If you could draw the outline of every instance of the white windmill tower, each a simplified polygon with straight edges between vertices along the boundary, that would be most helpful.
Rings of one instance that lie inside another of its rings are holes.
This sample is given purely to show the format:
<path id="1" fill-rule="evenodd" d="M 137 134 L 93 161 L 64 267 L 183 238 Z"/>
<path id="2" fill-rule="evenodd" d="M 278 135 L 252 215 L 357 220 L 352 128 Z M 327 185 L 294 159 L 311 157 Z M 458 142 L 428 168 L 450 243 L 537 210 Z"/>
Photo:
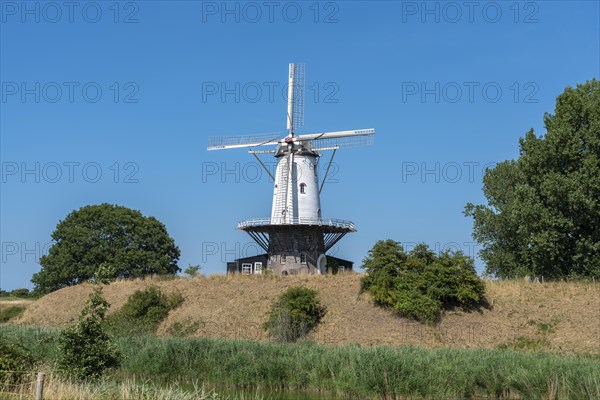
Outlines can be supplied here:
<path id="1" fill-rule="evenodd" d="M 277 274 L 296 274 L 300 273 L 321 274 L 326 272 L 326 252 L 349 232 L 356 232 L 353 222 L 334 219 L 323 219 L 320 204 L 320 196 L 335 153 L 340 148 L 361 146 L 373 144 L 375 129 L 367 129 L 297 135 L 296 130 L 303 125 L 304 103 L 304 83 L 305 69 L 303 64 L 289 64 L 287 125 L 288 135 L 280 140 L 278 134 L 237 136 L 231 137 L 210 137 L 208 150 L 215 150 L 237 148 L 249 148 L 249 152 L 254 155 L 274 181 L 274 190 L 271 217 L 246 220 L 238 223 L 238 229 L 247 232 L 267 253 L 267 267 Z M 333 150 L 325 175 L 319 185 L 318 165 L 321 155 L 319 151 Z M 273 154 L 278 161 L 274 178 L 257 154 Z M 276 150 L 253 150 L 254 147 L 276 145 Z"/>

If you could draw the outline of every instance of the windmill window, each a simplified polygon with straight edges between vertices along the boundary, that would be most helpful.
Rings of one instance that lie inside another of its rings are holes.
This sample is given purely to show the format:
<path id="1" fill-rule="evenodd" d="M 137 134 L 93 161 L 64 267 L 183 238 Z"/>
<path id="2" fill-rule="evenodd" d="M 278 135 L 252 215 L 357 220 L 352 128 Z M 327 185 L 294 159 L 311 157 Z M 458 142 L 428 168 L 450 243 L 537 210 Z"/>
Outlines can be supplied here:
<path id="1" fill-rule="evenodd" d="M 252 264 L 250 263 L 243 263 L 242 266 L 242 274 L 251 274 L 252 272 Z"/>
<path id="2" fill-rule="evenodd" d="M 300 192 L 301 194 L 305 194 L 306 183 L 305 185 L 305 183 L 301 183 L 300 186 Z"/>
<path id="3" fill-rule="evenodd" d="M 300 254 L 300 258 L 301 264 L 306 264 L 306 255 L 304 254 Z"/>

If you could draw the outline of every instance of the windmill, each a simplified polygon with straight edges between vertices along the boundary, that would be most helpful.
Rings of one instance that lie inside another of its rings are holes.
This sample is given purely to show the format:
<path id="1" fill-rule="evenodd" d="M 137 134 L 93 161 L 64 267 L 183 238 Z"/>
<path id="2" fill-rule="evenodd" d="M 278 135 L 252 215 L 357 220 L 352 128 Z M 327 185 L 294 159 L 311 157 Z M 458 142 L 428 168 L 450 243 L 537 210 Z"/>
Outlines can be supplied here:
<path id="1" fill-rule="evenodd" d="M 373 144 L 375 129 L 351 130 L 298 135 L 296 131 L 303 125 L 304 113 L 304 88 L 305 69 L 304 64 L 289 64 L 288 98 L 287 105 L 287 136 L 281 139 L 279 134 L 252 135 L 209 138 L 208 150 L 218 150 L 240 148 L 246 148 L 259 162 L 274 182 L 271 217 L 245 220 L 238 223 L 237 229 L 247 232 L 252 238 L 266 253 L 267 267 L 275 273 L 284 275 L 304 273 L 313 274 L 326 274 L 327 257 L 325 253 L 348 233 L 357 231 L 355 225 L 349 221 L 322 218 L 320 196 L 336 151 L 341 148 L 361 146 Z M 324 176 L 319 184 L 318 165 L 322 151 L 333 151 Z M 278 161 L 274 177 L 260 158 L 258 154 L 273 154 Z M 274 149 L 258 149 L 275 145 Z"/>

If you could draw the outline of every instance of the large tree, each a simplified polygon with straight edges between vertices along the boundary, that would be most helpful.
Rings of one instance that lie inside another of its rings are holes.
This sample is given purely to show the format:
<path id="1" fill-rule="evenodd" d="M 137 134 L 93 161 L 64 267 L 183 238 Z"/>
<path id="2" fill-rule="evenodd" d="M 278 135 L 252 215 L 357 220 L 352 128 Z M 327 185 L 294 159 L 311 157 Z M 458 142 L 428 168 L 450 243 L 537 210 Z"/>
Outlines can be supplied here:
<path id="1" fill-rule="evenodd" d="M 487 272 L 502 277 L 514 277 L 529 274 L 551 277 L 577 276 L 582 277 L 600 277 L 600 82 L 595 79 L 568 89 L 557 98 L 554 115 L 545 113 L 544 121 L 547 134 L 537 137 L 532 129 L 519 141 L 520 154 L 517 160 L 505 161 L 486 171 L 483 181 L 483 191 L 488 203 L 484 205 L 467 204 L 465 214 L 474 218 L 474 237 L 483 247 L 479 254 L 487 264 Z"/>
<path id="2" fill-rule="evenodd" d="M 90 279 L 107 280 L 118 278 L 133 278 L 153 274 L 175 274 L 180 270 L 177 264 L 180 254 L 179 249 L 168 234 L 164 225 L 154 217 L 144 217 L 141 212 L 117 205 L 103 204 L 83 207 L 70 213 L 64 220 L 59 222 L 52 236 L 54 243 L 47 255 L 40 258 L 42 269 L 32 277 L 32 281 L 36 286 L 36 292 L 43 294 Z"/>

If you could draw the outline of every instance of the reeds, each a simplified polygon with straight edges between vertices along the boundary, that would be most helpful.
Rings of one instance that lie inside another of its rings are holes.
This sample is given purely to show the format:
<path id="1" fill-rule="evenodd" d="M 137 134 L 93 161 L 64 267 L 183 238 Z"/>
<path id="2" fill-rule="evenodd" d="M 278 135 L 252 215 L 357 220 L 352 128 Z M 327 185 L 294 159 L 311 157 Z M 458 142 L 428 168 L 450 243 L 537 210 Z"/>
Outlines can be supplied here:
<path id="1" fill-rule="evenodd" d="M 366 347 L 355 345 L 335 347 L 326 347 L 307 342 L 294 345 L 204 338 L 199 339 L 158 338 L 149 337 L 119 338 L 118 343 L 125 356 L 120 373 L 126 376 L 139 376 L 155 381 L 176 380 L 197 380 L 205 384 L 283 390 L 319 391 L 362 398 L 409 398 L 461 399 L 475 397 L 539 399 L 568 399 L 579 400 L 600 398 L 600 362 L 596 356 L 562 356 L 546 353 L 527 353 L 497 349 L 426 349 L 406 346 L 398 347 Z M 5 336 L 12 336 L 36 354 L 43 355 L 50 363 L 54 351 L 53 330 L 3 325 L 0 329 L 0 341 Z"/>
<path id="2" fill-rule="evenodd" d="M 45 399 L 60 400 L 183 400 L 243 400 L 243 397 L 221 396 L 213 390 L 207 390 L 200 384 L 189 384 L 183 387 L 176 383 L 168 384 L 158 384 L 150 380 L 139 381 L 134 378 L 119 381 L 115 381 L 110 377 L 100 380 L 85 382 L 74 381 L 53 373 L 46 377 L 43 395 Z M 28 382 L 19 386 L 0 383 L 0 398 L 6 397 L 12 399 L 31 399 L 35 389 L 35 382 Z"/>

